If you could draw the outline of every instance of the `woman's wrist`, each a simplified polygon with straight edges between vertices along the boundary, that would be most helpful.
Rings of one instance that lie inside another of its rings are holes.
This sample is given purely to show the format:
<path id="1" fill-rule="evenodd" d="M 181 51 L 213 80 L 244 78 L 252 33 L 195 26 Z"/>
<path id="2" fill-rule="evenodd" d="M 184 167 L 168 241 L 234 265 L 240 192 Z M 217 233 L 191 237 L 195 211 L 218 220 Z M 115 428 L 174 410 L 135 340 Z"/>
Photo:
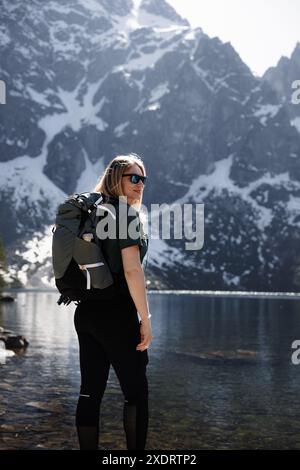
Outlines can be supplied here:
<path id="1" fill-rule="evenodd" d="M 149 317 L 153 316 L 149 313 L 146 315 L 141 316 L 139 313 L 140 319 L 140 321 L 145 321 L 149 319 L 151 318 Z"/>

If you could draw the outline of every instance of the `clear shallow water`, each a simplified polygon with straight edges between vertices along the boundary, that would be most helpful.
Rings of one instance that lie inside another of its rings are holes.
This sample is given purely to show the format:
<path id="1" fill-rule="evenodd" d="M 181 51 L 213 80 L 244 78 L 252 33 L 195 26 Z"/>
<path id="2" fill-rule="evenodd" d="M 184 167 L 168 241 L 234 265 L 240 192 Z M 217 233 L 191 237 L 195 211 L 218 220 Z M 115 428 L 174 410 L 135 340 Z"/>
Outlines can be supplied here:
<path id="1" fill-rule="evenodd" d="M 300 337 L 300 300 L 201 297 L 196 295 L 149 294 L 154 339 L 150 347 L 148 368 L 150 417 L 147 449 L 240 449 L 245 448 L 300 449 L 300 365 L 296 366 L 291 363 L 291 343 Z M 0 449 L 78 449 L 74 420 L 80 381 L 77 338 L 73 323 L 74 305 L 57 307 L 57 293 L 22 292 L 17 295 L 17 303 L 0 305 L 0 326 L 26 336 L 30 343 L 25 353 L 9 358 L 5 365 L 0 366 Z M 111 367 L 109 380 L 102 404 L 100 426 L 100 445 L 110 449 L 125 449 L 125 439 L 122 422 L 123 398 L 116 375 Z"/>

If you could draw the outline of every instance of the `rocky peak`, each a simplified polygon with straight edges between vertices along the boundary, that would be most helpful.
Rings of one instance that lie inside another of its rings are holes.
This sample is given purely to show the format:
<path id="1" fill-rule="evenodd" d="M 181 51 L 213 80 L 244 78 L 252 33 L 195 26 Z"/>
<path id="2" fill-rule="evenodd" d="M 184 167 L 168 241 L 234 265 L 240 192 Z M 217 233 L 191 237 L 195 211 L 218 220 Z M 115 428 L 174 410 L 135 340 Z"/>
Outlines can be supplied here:
<path id="1" fill-rule="evenodd" d="M 161 19 L 165 19 L 169 21 L 174 25 L 189 26 L 189 22 L 185 19 L 184 19 L 177 13 L 173 7 L 164 0 L 140 0 L 140 12 L 146 12 L 151 15 L 153 15 Z"/>
<path id="2" fill-rule="evenodd" d="M 267 81 L 276 92 L 281 102 L 285 103 L 293 123 L 295 118 L 300 118 L 300 105 L 296 106 L 292 101 L 292 95 L 294 91 L 293 85 L 294 81 L 299 80 L 300 76 L 300 42 L 297 42 L 290 58 L 284 56 L 280 58 L 276 66 L 268 69 L 263 76 L 263 79 Z"/>

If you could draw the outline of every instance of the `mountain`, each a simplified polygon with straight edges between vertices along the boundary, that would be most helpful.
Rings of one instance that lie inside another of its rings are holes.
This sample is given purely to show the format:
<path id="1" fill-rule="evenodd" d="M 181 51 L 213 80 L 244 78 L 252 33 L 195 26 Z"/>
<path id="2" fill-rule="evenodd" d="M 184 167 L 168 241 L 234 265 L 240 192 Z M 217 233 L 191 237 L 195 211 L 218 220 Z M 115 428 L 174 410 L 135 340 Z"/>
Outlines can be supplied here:
<path id="1" fill-rule="evenodd" d="M 70 192 L 91 190 L 106 164 L 117 154 L 135 152 L 143 157 L 149 178 L 143 202 L 150 211 L 151 204 L 174 203 L 204 203 L 205 230 L 203 249 L 195 251 L 185 251 L 185 240 L 150 240 L 147 272 L 154 287 L 208 289 L 295 290 L 299 285 L 299 261 L 300 135 L 291 123 L 290 111 L 266 78 L 255 77 L 230 44 L 208 36 L 199 28 L 193 28 L 164 0 L 131 1 L 127 0 L 53 0 L 43 5 L 37 0 L 26 3 L 2 0 L 2 8 L 0 77 L 7 83 L 7 104 L 1 106 L 0 177 L 0 231 L 5 244 L 12 275 L 28 286 L 48 285 L 51 281 L 51 229 L 57 204 Z"/>

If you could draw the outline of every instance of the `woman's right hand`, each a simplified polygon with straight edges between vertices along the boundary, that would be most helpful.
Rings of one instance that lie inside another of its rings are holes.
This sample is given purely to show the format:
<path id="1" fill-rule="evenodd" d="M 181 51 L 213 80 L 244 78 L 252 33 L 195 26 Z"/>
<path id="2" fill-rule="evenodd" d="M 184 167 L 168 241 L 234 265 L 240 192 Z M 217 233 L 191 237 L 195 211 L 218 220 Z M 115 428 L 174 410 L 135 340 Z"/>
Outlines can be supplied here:
<path id="1" fill-rule="evenodd" d="M 152 331 L 151 322 L 149 318 L 145 318 L 147 319 L 140 321 L 140 326 L 141 342 L 137 345 L 136 350 L 144 351 L 144 350 L 148 348 L 153 338 L 152 333 Z"/>

